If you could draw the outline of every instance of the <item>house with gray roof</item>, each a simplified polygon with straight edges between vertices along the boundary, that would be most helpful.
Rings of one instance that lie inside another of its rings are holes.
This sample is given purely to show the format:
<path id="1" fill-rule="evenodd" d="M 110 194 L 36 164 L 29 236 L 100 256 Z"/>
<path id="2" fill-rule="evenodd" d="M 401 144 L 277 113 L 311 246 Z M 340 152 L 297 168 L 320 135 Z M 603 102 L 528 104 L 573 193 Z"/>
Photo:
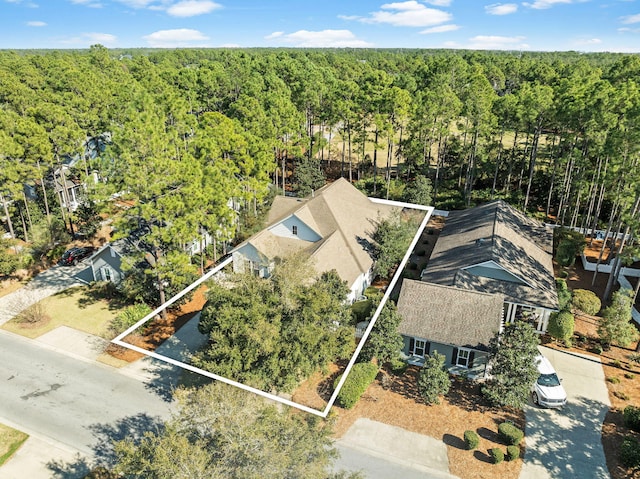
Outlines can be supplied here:
<path id="1" fill-rule="evenodd" d="M 399 330 L 404 339 L 404 355 L 409 363 L 422 365 L 425 356 L 436 351 L 445 355 L 450 371 L 481 379 L 485 376 L 489 341 L 507 323 L 522 320 L 530 322 L 539 333 L 546 332 L 551 312 L 559 310 L 552 261 L 553 234 L 551 229 L 529 218 L 503 201 L 494 201 L 471 209 L 450 212 L 427 265 L 421 274 L 421 281 L 404 280 L 398 300 L 398 311 L 402 318 Z"/>
<path id="2" fill-rule="evenodd" d="M 388 217 L 397 207 L 373 202 L 345 179 L 340 179 L 314 192 L 311 197 L 303 198 L 280 196 L 275 198 L 267 220 L 269 226 L 232 250 L 234 272 L 251 271 L 261 277 L 269 277 L 277 261 L 298 252 L 307 252 L 318 274 L 335 269 L 342 280 L 346 281 L 351 290 L 349 300 L 353 301 L 362 294 L 371 281 L 374 261 L 372 257 L 372 236 L 378 221 Z"/>
<path id="3" fill-rule="evenodd" d="M 550 313 L 559 309 L 552 260 L 553 234 L 550 228 L 533 220 L 503 201 L 499 200 L 466 210 L 451 212 L 427 265 L 420 276 L 423 281 L 478 292 L 503 295 L 504 299 L 504 322 L 509 323 L 519 319 L 528 321 L 541 333 L 546 332 Z"/>
<path id="4" fill-rule="evenodd" d="M 396 308 L 402 319 L 398 329 L 404 340 L 403 356 L 410 364 L 424 365 L 425 356 L 437 352 L 445 356 L 445 363 L 451 373 L 464 374 L 474 379 L 484 378 L 487 366 L 489 341 L 502 327 L 503 304 L 504 298 L 499 294 L 490 294 L 407 279 L 404 279 Z"/>

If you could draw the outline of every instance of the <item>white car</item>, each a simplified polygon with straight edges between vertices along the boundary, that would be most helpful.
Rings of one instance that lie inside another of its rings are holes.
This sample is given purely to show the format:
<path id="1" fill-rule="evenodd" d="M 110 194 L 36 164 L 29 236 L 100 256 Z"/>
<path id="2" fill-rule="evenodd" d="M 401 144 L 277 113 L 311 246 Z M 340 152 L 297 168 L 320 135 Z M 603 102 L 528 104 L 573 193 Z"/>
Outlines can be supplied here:
<path id="1" fill-rule="evenodd" d="M 553 408 L 563 407 L 567 401 L 567 395 L 551 363 L 543 355 L 538 355 L 535 359 L 537 368 L 540 374 L 537 380 L 532 386 L 531 396 L 534 404 L 542 407 Z"/>

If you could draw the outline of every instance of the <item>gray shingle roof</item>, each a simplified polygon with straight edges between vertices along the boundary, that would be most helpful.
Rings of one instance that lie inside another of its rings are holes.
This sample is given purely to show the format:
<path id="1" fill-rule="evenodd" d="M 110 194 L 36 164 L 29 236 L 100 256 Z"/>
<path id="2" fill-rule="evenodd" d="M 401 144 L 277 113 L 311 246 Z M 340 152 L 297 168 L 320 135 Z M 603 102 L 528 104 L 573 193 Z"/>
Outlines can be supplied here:
<path id="1" fill-rule="evenodd" d="M 401 334 L 421 338 L 434 342 L 472 348 L 479 350 L 487 350 L 489 341 L 500 328 L 502 316 L 504 298 L 500 295 L 474 292 L 452 287 L 405 279 L 402 285 L 397 307 L 402 320 L 398 329 Z"/>
<path id="2" fill-rule="evenodd" d="M 429 282 L 483 292 L 504 294 L 507 301 L 557 310 L 558 302 L 552 263 L 552 247 L 553 235 L 551 229 L 529 218 L 509 205 L 500 200 L 466 210 L 451 212 L 437 242 L 422 279 Z M 493 278 L 483 274 L 491 270 L 482 268 L 466 269 L 484 263 L 490 267 L 498 268 Z M 506 280 L 505 276 L 510 276 L 512 280 Z"/>

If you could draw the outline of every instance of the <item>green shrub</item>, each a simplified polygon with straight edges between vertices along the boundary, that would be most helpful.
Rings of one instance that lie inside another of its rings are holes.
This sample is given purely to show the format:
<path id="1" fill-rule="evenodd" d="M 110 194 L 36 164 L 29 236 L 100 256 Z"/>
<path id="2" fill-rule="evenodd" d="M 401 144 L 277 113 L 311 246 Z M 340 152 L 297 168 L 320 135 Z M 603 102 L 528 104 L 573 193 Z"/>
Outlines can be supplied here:
<path id="1" fill-rule="evenodd" d="M 607 377 L 607 381 L 613 384 L 618 384 L 620 383 L 620 379 L 619 378 L 614 376 L 609 376 L 611 377 Z"/>
<path id="2" fill-rule="evenodd" d="M 613 366 L 619 368 L 623 365 L 622 364 L 618 359 L 616 359 L 611 362 L 612 367 Z"/>
<path id="3" fill-rule="evenodd" d="M 559 312 L 551 314 L 548 326 L 548 332 L 554 339 L 563 341 L 566 345 L 570 346 L 572 336 L 574 331 L 575 324 L 573 315 L 569 310 L 564 310 Z"/>
<path id="4" fill-rule="evenodd" d="M 357 402 L 361 396 L 375 379 L 378 372 L 378 368 L 374 363 L 367 362 L 365 363 L 356 363 L 352 368 L 337 397 L 338 404 L 346 409 L 351 409 Z M 341 374 L 334 382 L 334 388 L 336 387 L 342 376 Z"/>
<path id="5" fill-rule="evenodd" d="M 504 459 L 504 453 L 501 448 L 491 448 L 489 451 L 491 457 L 492 457 L 494 464 L 496 464 L 501 463 Z"/>
<path id="6" fill-rule="evenodd" d="M 590 315 L 595 315 L 601 310 L 601 301 L 595 293 L 591 291 L 583 289 L 577 289 L 573 291 L 572 307 Z"/>
<path id="7" fill-rule="evenodd" d="M 596 344 L 591 348 L 591 352 L 592 352 L 599 355 L 602 354 L 603 350 L 603 348 L 600 344 Z"/>
<path id="8" fill-rule="evenodd" d="M 508 445 L 506 449 L 507 454 L 506 455 L 507 461 L 513 461 L 519 458 L 520 454 L 520 447 L 516 445 Z"/>
<path id="9" fill-rule="evenodd" d="M 399 357 L 398 357 L 391 360 L 389 364 L 390 370 L 393 374 L 398 376 L 402 375 L 406 371 L 408 367 L 408 363 Z"/>
<path id="10" fill-rule="evenodd" d="M 504 422 L 499 425 L 498 429 L 499 437 L 508 445 L 518 445 L 522 440 L 524 436 L 524 432 L 518 428 L 511 422 Z"/>
<path id="11" fill-rule="evenodd" d="M 615 391 L 614 390 L 613 395 L 622 400 L 627 401 L 631 398 L 625 393 L 620 391 Z"/>
<path id="12" fill-rule="evenodd" d="M 630 361 L 640 364 L 640 353 L 633 353 L 628 356 L 628 357 Z"/>
<path id="13" fill-rule="evenodd" d="M 351 310 L 353 318 L 356 322 L 365 321 L 369 316 L 371 312 L 372 308 L 372 302 L 370 298 L 366 300 L 354 302 L 351 306 Z"/>
<path id="14" fill-rule="evenodd" d="M 625 425 L 631 429 L 638 431 L 640 431 L 640 408 L 632 405 L 628 405 L 623 411 L 623 417 Z"/>
<path id="15" fill-rule="evenodd" d="M 640 444 L 636 438 L 630 436 L 625 438 L 620 448 L 619 456 L 621 461 L 624 466 L 631 468 L 636 468 L 640 467 Z"/>
<path id="16" fill-rule="evenodd" d="M 567 285 L 565 279 L 559 278 L 555 280 L 558 297 L 559 307 L 560 311 L 566 309 L 571 301 L 572 297 L 572 294 Z M 569 274 L 566 274 L 563 278 L 567 276 Z M 564 270 L 563 273 L 566 273 Z"/>
<path id="17" fill-rule="evenodd" d="M 427 253 L 426 252 L 424 249 L 420 249 L 416 251 L 416 255 L 419 256 L 423 256 Z"/>
<path id="18" fill-rule="evenodd" d="M 467 449 L 469 450 L 473 450 L 477 448 L 479 444 L 479 438 L 478 434 L 474 431 L 470 430 L 468 430 L 464 432 L 464 440 L 466 444 Z"/>
<path id="19" fill-rule="evenodd" d="M 625 378 L 631 380 L 633 380 L 635 377 L 636 376 L 632 373 L 626 372 L 624 375 Z"/>
<path id="20" fill-rule="evenodd" d="M 448 372 L 445 367 L 445 356 L 436 352 L 434 354 L 426 357 L 425 362 L 419 373 L 418 384 L 418 390 L 426 404 L 439 404 L 439 396 L 448 394 L 451 384 L 451 380 Z"/>
<path id="21" fill-rule="evenodd" d="M 139 303 L 127 307 L 109 323 L 109 329 L 117 335 L 121 333 L 133 325 L 148 314 L 152 312 L 152 309 L 144 303 Z"/>
<path id="22" fill-rule="evenodd" d="M 409 265 L 409 269 L 413 270 L 417 270 L 418 268 L 418 264 L 414 262 L 411 262 Z"/>

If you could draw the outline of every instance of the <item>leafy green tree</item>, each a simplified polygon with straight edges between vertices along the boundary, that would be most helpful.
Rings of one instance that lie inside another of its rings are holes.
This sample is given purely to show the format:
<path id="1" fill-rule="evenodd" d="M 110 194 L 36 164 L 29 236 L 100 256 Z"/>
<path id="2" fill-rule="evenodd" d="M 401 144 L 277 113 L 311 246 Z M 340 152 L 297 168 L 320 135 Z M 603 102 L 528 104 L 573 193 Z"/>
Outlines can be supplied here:
<path id="1" fill-rule="evenodd" d="M 373 235 L 373 239 L 376 244 L 374 254 L 376 261 L 374 268 L 374 273 L 382 277 L 390 277 L 395 267 L 399 264 L 407 250 L 416 231 L 417 226 L 414 220 L 410 220 L 403 218 L 400 214 L 396 214 L 387 219 L 383 220 L 379 222 Z"/>
<path id="2" fill-rule="evenodd" d="M 313 191 L 325 185 L 326 180 L 325 176 L 321 168 L 319 159 L 312 157 L 303 157 L 295 160 L 295 168 L 293 178 L 293 187 L 298 196 L 303 197 L 309 196 Z"/>
<path id="3" fill-rule="evenodd" d="M 445 366 L 445 356 L 436 352 L 430 355 L 425 358 L 425 363 L 420 371 L 418 381 L 418 390 L 424 401 L 428 404 L 439 404 L 439 396 L 446 395 L 451 387 L 451 380 Z"/>
<path id="4" fill-rule="evenodd" d="M 253 394 L 222 384 L 210 384 L 199 389 L 176 390 L 177 411 L 159 431 L 145 433 L 141 440 L 126 439 L 115 444 L 116 457 L 114 471 L 127 477 L 142 477 L 151 479 L 178 478 L 246 479 L 295 478 L 322 479 L 344 477 L 355 479 L 361 476 L 331 472 L 331 466 L 337 455 L 332 443 L 330 424 L 310 415 L 292 414 L 288 410 L 283 411 Z"/>
<path id="5" fill-rule="evenodd" d="M 403 318 L 398 313 L 395 304 L 389 299 L 385 304 L 360 353 L 360 358 L 365 361 L 369 361 L 376 357 L 379 365 L 383 365 L 398 358 L 403 346 L 402 336 L 398 333 L 398 327 Z M 373 315 L 379 304 L 379 300 L 372 303 L 371 314 Z M 367 318 L 370 322 L 371 317 Z"/>
<path id="6" fill-rule="evenodd" d="M 489 348 L 490 352 L 489 364 L 491 377 L 482 389 L 483 394 L 493 405 L 520 408 L 527 402 L 531 386 L 538 377 L 538 373 L 534 359 L 539 353 L 537 347 L 539 339 L 535 330 L 529 323 L 519 322 L 505 325 L 503 332 L 495 335 L 490 342 Z"/>
<path id="7" fill-rule="evenodd" d="M 571 306 L 589 315 L 595 315 L 601 310 L 601 301 L 595 293 L 589 290 L 579 289 L 573 290 Z"/>
<path id="8" fill-rule="evenodd" d="M 419 175 L 404 189 L 404 199 L 406 202 L 423 205 L 431 205 L 432 199 L 432 187 L 431 180 L 427 177 L 423 175 Z"/>
<path id="9" fill-rule="evenodd" d="M 631 321 L 632 317 L 631 311 L 632 305 L 632 292 L 629 290 L 618 290 L 612 296 L 612 300 L 611 305 L 604 309 L 602 318 L 599 323 L 597 330 L 601 342 L 605 345 L 615 344 L 623 347 L 627 347 L 638 338 L 638 331 Z"/>
<path id="10" fill-rule="evenodd" d="M 345 302 L 348 289 L 335 272 L 327 272 L 314 281 L 298 282 L 299 272 L 310 269 L 294 260 L 290 266 L 286 261 L 276 267 L 273 280 L 258 278 L 249 274 L 239 276 L 232 287 L 213 284 L 208 293 L 208 300 L 202 311 L 199 327 L 201 333 L 208 335 L 210 343 L 194 357 L 194 365 L 210 371 L 264 389 L 290 390 L 316 370 L 339 358 L 346 358 L 353 349 L 354 335 L 349 307 Z"/>
<path id="11" fill-rule="evenodd" d="M 0 239 L 0 276 L 8 276 L 15 272 L 18 268 L 20 263 L 18 256 L 9 251 L 10 244 L 8 240 Z"/>
<path id="12" fill-rule="evenodd" d="M 571 346 L 571 338 L 574 332 L 575 323 L 573 314 L 567 310 L 563 310 L 563 311 L 552 313 L 548 325 L 548 333 L 554 338 L 558 340 L 562 340 L 567 346 Z"/>

